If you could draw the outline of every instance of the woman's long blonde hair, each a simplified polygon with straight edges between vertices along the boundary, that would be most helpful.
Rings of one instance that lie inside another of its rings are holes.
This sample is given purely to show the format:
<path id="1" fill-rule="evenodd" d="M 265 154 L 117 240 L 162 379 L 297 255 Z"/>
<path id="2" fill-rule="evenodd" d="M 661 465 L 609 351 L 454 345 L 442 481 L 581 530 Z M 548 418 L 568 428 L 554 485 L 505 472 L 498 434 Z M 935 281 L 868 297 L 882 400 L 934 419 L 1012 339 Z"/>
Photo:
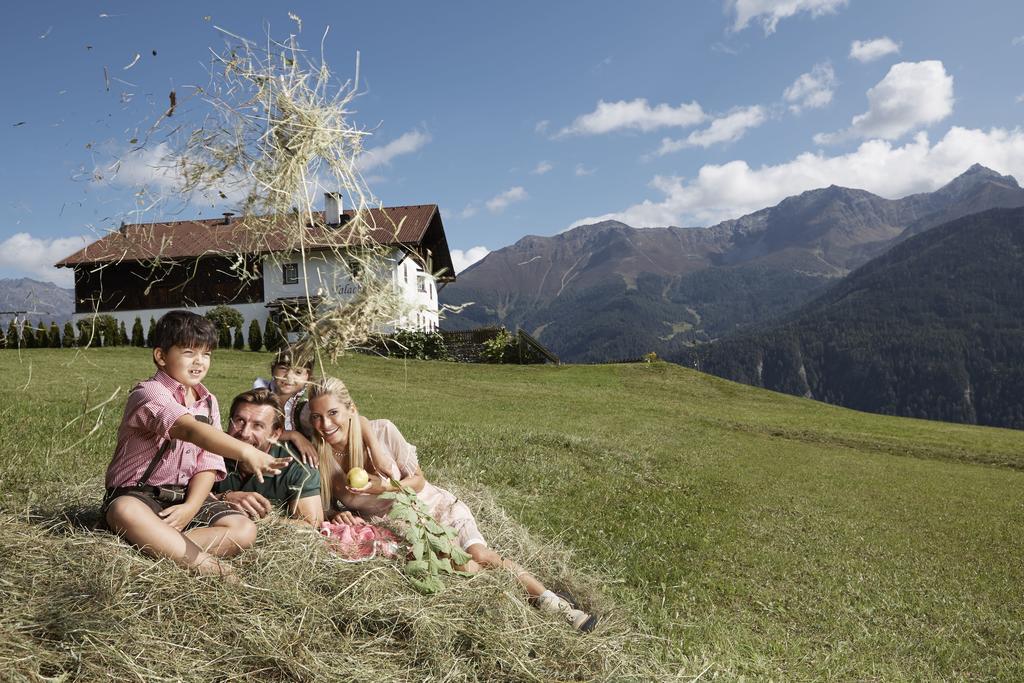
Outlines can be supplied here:
<path id="1" fill-rule="evenodd" d="M 310 385 L 308 400 L 311 402 L 318 397 L 328 395 L 332 396 L 345 407 L 353 411 L 348 430 L 348 451 L 345 458 L 344 469 L 338 464 L 333 449 L 323 438 L 317 429 L 313 428 L 313 442 L 318 452 L 321 481 L 321 499 L 326 511 L 330 511 L 333 501 L 333 492 L 332 485 L 335 476 L 345 476 L 345 472 L 353 467 L 365 468 L 364 463 L 365 450 L 362 435 L 361 423 L 357 409 L 346 386 L 340 379 L 332 377 L 324 377 L 321 381 Z"/>

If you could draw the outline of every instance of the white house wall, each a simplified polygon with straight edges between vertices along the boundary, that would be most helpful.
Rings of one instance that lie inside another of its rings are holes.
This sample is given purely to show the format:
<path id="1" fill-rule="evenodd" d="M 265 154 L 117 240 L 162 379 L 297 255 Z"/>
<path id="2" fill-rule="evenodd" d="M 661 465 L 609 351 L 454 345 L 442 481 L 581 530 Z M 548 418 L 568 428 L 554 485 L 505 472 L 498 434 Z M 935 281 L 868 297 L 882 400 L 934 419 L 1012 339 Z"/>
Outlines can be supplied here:
<path id="1" fill-rule="evenodd" d="M 242 329 L 247 342 L 249 323 L 255 319 L 263 330 L 270 313 L 265 304 L 280 298 L 304 297 L 308 292 L 302 281 L 309 272 L 308 294 L 312 296 L 322 287 L 341 297 L 354 294 L 345 261 L 333 253 L 320 252 L 307 255 L 305 265 L 298 254 L 277 254 L 263 258 L 263 272 L 264 300 L 256 303 L 230 304 L 246 318 Z M 391 332 L 396 328 L 432 331 L 439 328 L 437 287 L 433 277 L 402 250 L 394 249 L 387 255 L 385 268 L 390 271 L 390 278 L 398 293 L 405 313 L 395 324 L 384 325 L 384 332 Z M 136 317 L 140 318 L 144 328 L 148 330 L 149 318 L 157 319 L 171 310 L 186 309 L 202 315 L 215 306 L 182 306 L 172 308 L 148 309 L 109 312 L 119 323 L 124 322 L 129 334 Z M 283 264 L 296 263 L 298 272 L 298 283 L 284 284 Z M 90 318 L 93 314 L 74 314 L 73 323 Z"/>

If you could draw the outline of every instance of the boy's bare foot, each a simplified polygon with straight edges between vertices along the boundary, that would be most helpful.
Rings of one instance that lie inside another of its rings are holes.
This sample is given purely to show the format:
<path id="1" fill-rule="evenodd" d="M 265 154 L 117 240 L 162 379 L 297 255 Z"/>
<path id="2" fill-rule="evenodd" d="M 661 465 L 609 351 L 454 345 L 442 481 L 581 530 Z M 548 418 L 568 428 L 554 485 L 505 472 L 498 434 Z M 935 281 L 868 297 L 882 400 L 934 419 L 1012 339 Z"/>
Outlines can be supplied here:
<path id="1" fill-rule="evenodd" d="M 219 559 L 211 555 L 206 555 L 208 556 L 193 567 L 194 572 L 202 576 L 217 576 L 223 579 L 227 583 L 234 585 L 240 584 L 240 580 L 235 573 L 234 569 L 230 564 Z"/>

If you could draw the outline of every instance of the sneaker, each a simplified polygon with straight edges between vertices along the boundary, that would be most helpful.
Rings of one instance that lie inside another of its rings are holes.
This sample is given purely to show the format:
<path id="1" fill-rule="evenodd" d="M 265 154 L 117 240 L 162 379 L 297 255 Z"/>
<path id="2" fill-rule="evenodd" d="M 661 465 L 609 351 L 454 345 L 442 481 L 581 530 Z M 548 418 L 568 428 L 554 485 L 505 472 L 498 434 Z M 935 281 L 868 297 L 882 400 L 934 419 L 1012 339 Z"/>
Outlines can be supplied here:
<path id="1" fill-rule="evenodd" d="M 561 614 L 565 621 L 574 628 L 584 633 L 592 631 L 596 625 L 598 620 L 596 616 L 588 613 L 576 607 L 562 596 L 555 594 L 547 596 L 542 596 L 536 599 L 536 603 L 539 609 L 543 611 Z"/>

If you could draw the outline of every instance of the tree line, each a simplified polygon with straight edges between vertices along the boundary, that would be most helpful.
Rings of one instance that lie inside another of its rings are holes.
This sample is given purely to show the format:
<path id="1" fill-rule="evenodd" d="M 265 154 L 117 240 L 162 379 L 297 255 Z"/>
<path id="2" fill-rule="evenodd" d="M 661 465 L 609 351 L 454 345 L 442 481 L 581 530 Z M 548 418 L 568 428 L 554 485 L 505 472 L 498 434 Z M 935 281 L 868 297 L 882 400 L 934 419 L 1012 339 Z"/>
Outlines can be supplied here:
<path id="1" fill-rule="evenodd" d="M 136 315 L 130 333 L 124 322 L 119 322 L 112 314 L 99 314 L 78 320 L 74 325 L 69 321 L 61 327 L 52 320 L 48 326 L 41 320 L 17 322 L 12 318 L 5 328 L 0 325 L 0 349 L 37 348 L 61 348 L 119 346 L 152 347 L 156 320 L 150 316 L 148 327 L 144 329 L 142 319 Z M 284 332 L 274 320 L 268 318 L 263 326 L 255 319 L 250 321 L 247 334 L 243 335 L 244 317 L 238 310 L 228 306 L 216 306 L 204 315 L 215 324 L 219 333 L 218 348 L 257 351 L 276 351 L 285 346 L 287 342 Z"/>

